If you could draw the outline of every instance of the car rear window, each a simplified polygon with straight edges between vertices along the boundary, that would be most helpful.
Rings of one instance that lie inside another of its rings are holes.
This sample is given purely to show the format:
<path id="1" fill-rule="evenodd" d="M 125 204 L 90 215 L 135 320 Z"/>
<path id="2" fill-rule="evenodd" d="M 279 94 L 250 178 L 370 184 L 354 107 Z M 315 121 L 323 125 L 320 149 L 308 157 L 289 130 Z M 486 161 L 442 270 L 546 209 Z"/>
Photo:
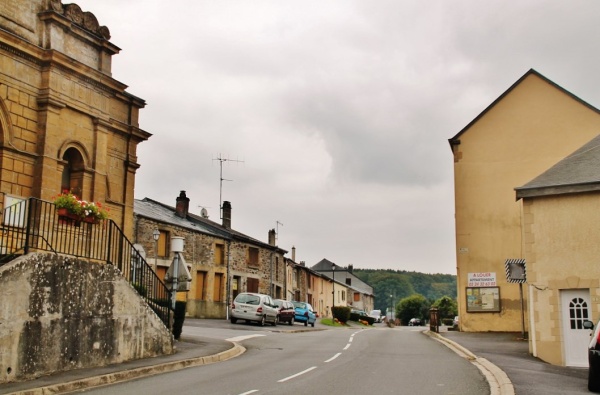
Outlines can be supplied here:
<path id="1" fill-rule="evenodd" d="M 260 297 L 256 295 L 246 294 L 241 294 L 236 297 L 235 301 L 239 303 L 243 303 L 253 305 L 259 305 L 260 303 Z"/>
<path id="2" fill-rule="evenodd" d="M 301 302 L 293 302 L 293 303 L 296 308 L 305 309 L 306 309 L 306 304 Z"/>

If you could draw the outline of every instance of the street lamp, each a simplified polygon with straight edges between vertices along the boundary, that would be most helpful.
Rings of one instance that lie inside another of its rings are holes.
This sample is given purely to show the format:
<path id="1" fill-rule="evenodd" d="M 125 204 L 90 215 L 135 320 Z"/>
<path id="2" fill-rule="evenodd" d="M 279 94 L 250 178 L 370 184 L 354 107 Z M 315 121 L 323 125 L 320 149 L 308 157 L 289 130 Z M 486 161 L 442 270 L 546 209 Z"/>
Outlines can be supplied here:
<path id="1" fill-rule="evenodd" d="M 333 288 L 332 295 L 332 320 L 334 317 L 333 308 L 335 305 L 335 264 L 333 264 L 332 267 L 332 284 Z"/>
<path id="2" fill-rule="evenodd" d="M 390 314 L 390 318 L 393 323 L 393 296 L 394 295 L 390 294 L 390 307 L 391 305 Z"/>
<path id="3" fill-rule="evenodd" d="M 158 241 L 160 236 L 160 232 L 158 229 L 154 229 L 152 236 L 153 236 L 154 242 L 155 261 L 155 265 L 154 269 L 155 275 L 157 272 L 157 267 L 158 247 Z"/>

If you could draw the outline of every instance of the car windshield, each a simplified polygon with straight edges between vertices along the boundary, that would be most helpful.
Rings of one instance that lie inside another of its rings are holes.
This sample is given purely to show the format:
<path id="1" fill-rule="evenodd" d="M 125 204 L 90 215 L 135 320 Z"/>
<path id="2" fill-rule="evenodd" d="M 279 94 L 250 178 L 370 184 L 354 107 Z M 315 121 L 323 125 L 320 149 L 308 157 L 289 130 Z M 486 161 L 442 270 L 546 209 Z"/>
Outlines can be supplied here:
<path id="1" fill-rule="evenodd" d="M 253 305 L 259 305 L 260 303 L 260 297 L 256 295 L 246 294 L 241 294 L 236 297 L 235 301 L 239 303 L 243 303 Z"/>

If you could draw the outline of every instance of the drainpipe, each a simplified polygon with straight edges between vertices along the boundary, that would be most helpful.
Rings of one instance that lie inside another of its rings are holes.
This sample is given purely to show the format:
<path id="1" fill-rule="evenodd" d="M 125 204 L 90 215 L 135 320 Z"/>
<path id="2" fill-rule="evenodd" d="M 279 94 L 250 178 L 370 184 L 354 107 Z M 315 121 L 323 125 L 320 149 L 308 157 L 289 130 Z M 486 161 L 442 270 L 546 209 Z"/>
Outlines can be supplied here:
<path id="1" fill-rule="evenodd" d="M 532 349 L 532 356 L 537 357 L 536 337 L 535 330 L 534 312 L 533 305 L 533 286 L 530 284 L 528 284 L 529 288 L 529 312 L 530 316 L 529 327 L 529 337 L 531 341 Z"/>
<path id="2" fill-rule="evenodd" d="M 230 264 L 230 248 L 231 242 L 229 239 L 227 242 L 227 272 L 226 293 L 226 320 L 230 319 L 229 318 L 230 294 L 231 294 L 231 285 Z"/>

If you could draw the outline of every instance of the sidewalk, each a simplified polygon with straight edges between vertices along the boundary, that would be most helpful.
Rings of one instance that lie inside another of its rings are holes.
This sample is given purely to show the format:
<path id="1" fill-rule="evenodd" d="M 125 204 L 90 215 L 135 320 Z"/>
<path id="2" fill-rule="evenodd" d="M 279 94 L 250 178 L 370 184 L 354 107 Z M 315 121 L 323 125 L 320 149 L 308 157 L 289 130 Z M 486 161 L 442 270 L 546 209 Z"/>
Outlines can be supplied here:
<path id="1" fill-rule="evenodd" d="M 491 392 L 491 394 L 508 395 L 514 393 L 518 395 L 561 395 L 590 394 L 587 389 L 587 381 L 588 369 L 557 366 L 551 365 L 529 355 L 528 341 L 521 338 L 521 333 L 498 333 L 492 332 L 478 333 L 447 331 L 432 335 L 455 347 L 474 363 L 488 369 L 491 374 L 498 375 L 495 379 L 498 384 L 497 392 Z"/>
<path id="2" fill-rule="evenodd" d="M 175 345 L 177 352 L 171 355 L 131 361 L 120 364 L 96 368 L 80 369 L 44 376 L 34 380 L 23 382 L 0 384 L 0 394 L 38 395 L 56 393 L 60 393 L 98 386 L 103 384 L 112 383 L 155 374 L 178 370 L 188 367 L 197 366 L 224 361 L 242 353 L 246 350 L 241 346 L 227 341 L 210 338 L 201 338 L 187 339 L 183 336 Z"/>

